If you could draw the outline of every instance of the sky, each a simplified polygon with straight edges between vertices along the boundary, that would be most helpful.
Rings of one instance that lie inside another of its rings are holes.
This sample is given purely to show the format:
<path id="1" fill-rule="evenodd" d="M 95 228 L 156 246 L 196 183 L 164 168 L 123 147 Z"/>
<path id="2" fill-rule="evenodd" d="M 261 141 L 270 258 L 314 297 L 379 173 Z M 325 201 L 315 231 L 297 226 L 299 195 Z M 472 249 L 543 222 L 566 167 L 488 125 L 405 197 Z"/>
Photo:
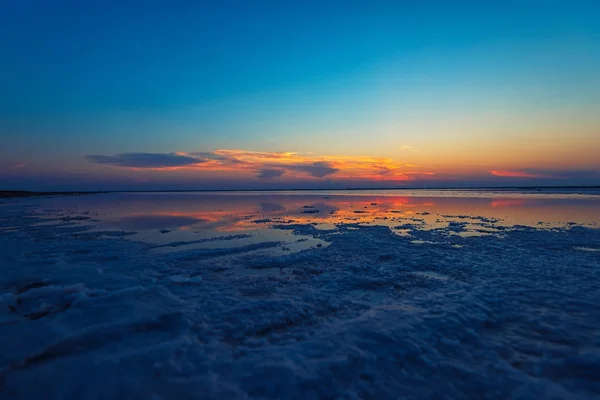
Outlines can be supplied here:
<path id="1" fill-rule="evenodd" d="M 600 185 L 600 2 L 579 0 L 429 1 L 328 0 L 278 1 L 121 1 L 5 0 L 0 18 L 0 190 L 83 190 L 244 189 L 383 187 L 448 187 L 558 185 Z"/>

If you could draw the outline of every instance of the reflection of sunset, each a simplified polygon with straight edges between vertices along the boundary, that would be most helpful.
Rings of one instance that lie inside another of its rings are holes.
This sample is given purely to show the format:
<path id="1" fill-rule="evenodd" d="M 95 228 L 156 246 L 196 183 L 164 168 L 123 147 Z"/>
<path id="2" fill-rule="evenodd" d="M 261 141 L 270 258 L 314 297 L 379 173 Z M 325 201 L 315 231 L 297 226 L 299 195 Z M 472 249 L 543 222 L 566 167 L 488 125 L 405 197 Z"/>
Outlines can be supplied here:
<path id="1" fill-rule="evenodd" d="M 407 197 L 362 197 L 354 198 L 343 196 L 326 199 L 321 198 L 308 200 L 301 197 L 292 196 L 287 198 L 281 198 L 282 203 L 268 203 L 271 209 L 266 209 L 259 204 L 241 201 L 230 204 L 227 208 L 212 210 L 171 211 L 157 210 L 151 216 L 182 218 L 190 222 L 178 227 L 179 230 L 199 229 L 211 229 L 230 232 L 257 229 L 263 222 L 259 219 L 269 219 L 269 223 L 277 224 L 282 222 L 303 224 L 316 222 L 339 223 L 350 221 L 361 223 L 366 223 L 386 217 L 397 217 L 399 212 L 403 214 L 410 215 L 415 213 L 414 209 L 425 209 L 435 205 L 433 201 Z M 148 214 L 136 212 L 127 215 L 127 218 L 148 218 Z M 404 207 L 412 210 L 402 211 Z"/>
<path id="2" fill-rule="evenodd" d="M 491 202 L 491 206 L 496 208 L 497 207 L 522 206 L 526 204 L 526 200 L 524 199 L 497 199 L 499 200 L 494 200 Z"/>
<path id="3" fill-rule="evenodd" d="M 565 209 L 569 209 L 570 220 L 576 218 L 581 222 L 600 220 L 600 211 L 589 207 L 582 207 L 587 203 L 583 202 L 576 207 L 572 203 L 555 200 L 549 203 L 539 199 L 499 198 L 494 199 L 476 198 L 461 198 L 394 196 L 356 196 L 348 195 L 334 196 L 282 195 L 230 196 L 226 195 L 212 196 L 198 196 L 202 201 L 193 201 L 195 196 L 180 196 L 177 200 L 170 199 L 166 202 L 156 201 L 148 204 L 147 211 L 143 204 L 127 213 L 123 218 L 143 218 L 161 217 L 175 219 L 178 223 L 177 230 L 199 231 L 210 230 L 226 232 L 251 231 L 273 225 L 294 223 L 299 224 L 383 223 L 392 226 L 400 221 L 414 219 L 431 224 L 441 217 L 446 218 L 465 214 L 506 221 L 508 223 L 536 224 L 540 221 L 565 223 Z"/>

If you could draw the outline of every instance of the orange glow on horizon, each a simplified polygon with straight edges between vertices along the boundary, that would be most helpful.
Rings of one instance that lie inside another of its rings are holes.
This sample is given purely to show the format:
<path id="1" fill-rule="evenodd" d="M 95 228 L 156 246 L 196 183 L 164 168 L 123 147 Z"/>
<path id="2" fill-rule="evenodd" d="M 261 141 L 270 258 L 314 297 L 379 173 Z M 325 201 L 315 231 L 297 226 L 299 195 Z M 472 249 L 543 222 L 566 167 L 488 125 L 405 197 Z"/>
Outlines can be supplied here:
<path id="1" fill-rule="evenodd" d="M 469 181 L 480 182 L 491 179 L 506 184 L 506 180 L 496 178 L 525 179 L 551 179 L 563 181 L 570 176 L 571 172 L 552 169 L 535 169 L 532 164 L 514 165 L 494 163 L 494 169 L 483 163 L 465 163 L 461 165 L 449 164 L 437 159 L 422 159 L 420 163 L 409 162 L 388 157 L 378 157 L 354 155 L 318 155 L 314 153 L 284 152 L 270 152 L 222 149 L 207 152 L 141 153 L 128 153 L 111 156 L 89 156 L 98 159 L 97 163 L 106 165 L 114 171 L 132 171 L 136 174 L 153 171 L 171 179 L 207 178 L 226 181 L 232 179 L 239 179 L 244 182 L 289 183 L 304 181 L 313 181 L 315 185 L 328 184 L 335 180 L 339 182 L 348 181 L 350 186 L 370 182 L 388 184 L 414 183 L 447 185 L 454 181 Z"/>

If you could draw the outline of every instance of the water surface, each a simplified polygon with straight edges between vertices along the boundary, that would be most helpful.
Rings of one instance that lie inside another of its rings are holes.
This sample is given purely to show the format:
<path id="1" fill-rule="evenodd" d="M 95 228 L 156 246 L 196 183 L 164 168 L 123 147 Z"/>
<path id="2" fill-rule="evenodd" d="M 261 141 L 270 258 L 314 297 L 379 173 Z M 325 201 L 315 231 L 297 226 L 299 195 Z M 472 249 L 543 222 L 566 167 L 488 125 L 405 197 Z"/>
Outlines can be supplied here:
<path id="1" fill-rule="evenodd" d="M 244 246 L 254 243 L 274 241 L 281 242 L 281 246 L 268 250 L 283 254 L 328 245 L 320 239 L 279 228 L 283 225 L 311 224 L 320 229 L 337 229 L 341 224 L 376 225 L 388 226 L 396 234 L 410 236 L 413 230 L 445 229 L 459 236 L 490 235 L 501 236 L 503 229 L 515 226 L 525 226 L 543 229 L 563 228 L 575 225 L 593 227 L 600 225 L 600 197 L 595 190 L 397 190 L 242 192 L 193 192 L 119 193 L 28 200 L 37 205 L 34 212 L 51 221 L 69 221 L 75 224 L 93 225 L 95 231 L 127 231 L 126 239 L 147 242 L 157 246 L 152 251 L 163 252 L 178 251 L 199 248 L 223 248 Z"/>

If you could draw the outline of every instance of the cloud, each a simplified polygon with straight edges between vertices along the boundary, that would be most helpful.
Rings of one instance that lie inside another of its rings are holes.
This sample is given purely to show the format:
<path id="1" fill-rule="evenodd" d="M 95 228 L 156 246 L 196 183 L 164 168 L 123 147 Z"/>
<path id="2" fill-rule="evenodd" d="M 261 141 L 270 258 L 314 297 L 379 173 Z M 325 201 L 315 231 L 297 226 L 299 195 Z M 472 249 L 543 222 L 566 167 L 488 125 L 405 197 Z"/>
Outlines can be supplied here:
<path id="1" fill-rule="evenodd" d="M 546 180 L 553 180 L 558 183 L 563 183 L 560 181 L 569 181 L 573 184 L 586 181 L 597 182 L 600 180 L 600 170 L 568 170 L 545 169 L 541 170 L 493 170 L 489 171 L 492 176 L 508 178 L 534 178 Z"/>
<path id="2" fill-rule="evenodd" d="M 174 167 L 189 166 L 205 162 L 206 160 L 198 157 L 177 153 L 123 153 L 112 156 L 102 155 L 87 155 L 86 159 L 91 162 L 102 164 L 106 164 L 120 167 L 139 168 L 145 168 L 149 169 L 156 168 Z"/>
<path id="3" fill-rule="evenodd" d="M 253 176 L 265 180 L 275 179 L 284 175 L 291 180 L 297 180 L 305 178 L 320 179 L 334 175 L 336 179 L 346 180 L 350 179 L 354 180 L 379 181 L 387 180 L 392 181 L 400 181 L 413 179 L 406 173 L 410 171 L 415 172 L 415 167 L 386 158 L 353 156 L 320 156 L 313 153 L 278 152 L 261 152 L 242 150 L 224 150 L 168 153 L 128 153 L 113 155 L 89 155 L 85 157 L 91 162 L 124 168 L 137 169 L 146 169 L 167 171 L 182 170 L 209 173 L 214 172 L 241 175 L 247 178 Z"/>
<path id="4" fill-rule="evenodd" d="M 258 177 L 262 179 L 267 179 L 278 178 L 282 176 L 285 172 L 285 170 L 281 169 L 272 169 L 266 168 L 268 169 L 262 169 L 258 171 L 259 173 Z"/>
<path id="5" fill-rule="evenodd" d="M 405 145 L 401 146 L 400 146 L 399 150 L 410 151 L 417 151 L 416 149 L 411 146 Z"/>
<path id="6" fill-rule="evenodd" d="M 491 175 L 499 177 L 524 178 L 546 178 L 549 176 L 522 171 L 495 170 L 491 170 L 490 173 Z"/>
<path id="7" fill-rule="evenodd" d="M 287 166 L 288 169 L 305 172 L 314 177 L 321 178 L 335 173 L 339 171 L 339 169 L 334 167 L 330 162 L 321 161 L 319 162 L 315 162 L 311 164 L 301 165 L 295 165 Z"/>
<path id="8" fill-rule="evenodd" d="M 191 156 L 198 157 L 203 159 L 217 161 L 226 164 L 243 164 L 244 162 L 238 159 L 233 156 L 225 154 L 221 154 L 217 152 L 192 152 L 187 154 Z"/>

